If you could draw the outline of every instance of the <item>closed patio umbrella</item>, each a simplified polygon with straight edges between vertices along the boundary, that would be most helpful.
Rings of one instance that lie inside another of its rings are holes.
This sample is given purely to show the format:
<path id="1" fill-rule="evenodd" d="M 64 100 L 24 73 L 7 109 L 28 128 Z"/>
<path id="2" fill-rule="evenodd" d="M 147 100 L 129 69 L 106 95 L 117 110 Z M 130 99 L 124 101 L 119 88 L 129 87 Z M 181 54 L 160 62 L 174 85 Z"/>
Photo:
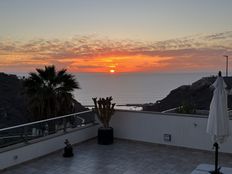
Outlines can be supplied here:
<path id="1" fill-rule="evenodd" d="M 221 75 L 221 74 L 220 70 L 217 78 L 215 82 L 213 83 L 214 91 L 213 97 L 211 102 L 207 126 L 207 133 L 210 134 L 214 143 L 215 151 L 215 170 L 210 173 L 216 174 L 220 174 L 220 172 L 218 166 L 218 143 L 223 143 L 230 134 L 229 125 L 229 120 L 227 102 L 227 94 L 226 87 L 227 87 Z"/>

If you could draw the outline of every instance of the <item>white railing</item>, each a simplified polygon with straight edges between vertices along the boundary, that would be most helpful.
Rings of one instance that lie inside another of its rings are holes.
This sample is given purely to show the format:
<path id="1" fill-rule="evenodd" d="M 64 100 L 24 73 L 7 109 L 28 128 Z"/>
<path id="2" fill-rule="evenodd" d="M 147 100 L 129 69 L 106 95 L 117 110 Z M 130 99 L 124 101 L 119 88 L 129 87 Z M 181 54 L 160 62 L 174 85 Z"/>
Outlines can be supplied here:
<path id="1" fill-rule="evenodd" d="M 46 136 L 60 132 L 66 132 L 78 127 L 83 127 L 89 124 L 93 124 L 95 122 L 95 118 L 94 113 L 90 110 L 86 111 L 85 111 L 66 115 L 47 119 L 32 122 L 18 125 L 0 129 L 0 148 L 23 142 L 27 142 L 31 140 Z"/>

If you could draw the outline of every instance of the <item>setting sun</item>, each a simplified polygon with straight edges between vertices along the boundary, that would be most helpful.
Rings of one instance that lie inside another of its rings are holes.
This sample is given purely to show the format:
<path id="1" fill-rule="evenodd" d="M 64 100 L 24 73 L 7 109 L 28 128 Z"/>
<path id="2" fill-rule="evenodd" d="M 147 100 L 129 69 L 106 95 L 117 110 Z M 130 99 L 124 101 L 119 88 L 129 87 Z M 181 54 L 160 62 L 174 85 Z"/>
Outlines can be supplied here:
<path id="1" fill-rule="evenodd" d="M 116 70 L 112 69 L 111 68 L 110 73 L 115 73 L 115 71 Z"/>

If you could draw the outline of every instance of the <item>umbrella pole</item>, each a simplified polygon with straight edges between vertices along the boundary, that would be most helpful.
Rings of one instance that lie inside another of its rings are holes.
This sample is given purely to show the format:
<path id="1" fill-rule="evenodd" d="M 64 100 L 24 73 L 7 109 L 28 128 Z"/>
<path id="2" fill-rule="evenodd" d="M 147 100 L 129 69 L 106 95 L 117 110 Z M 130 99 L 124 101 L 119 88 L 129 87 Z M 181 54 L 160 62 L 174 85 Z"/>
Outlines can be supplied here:
<path id="1" fill-rule="evenodd" d="M 215 149 L 215 173 L 218 173 L 218 143 L 216 142 L 214 143 Z"/>
<path id="2" fill-rule="evenodd" d="M 218 169 L 218 150 L 219 146 L 217 142 L 215 142 L 213 146 L 215 147 L 215 167 L 214 171 L 209 172 L 212 174 L 221 174 L 220 169 L 219 167 Z"/>

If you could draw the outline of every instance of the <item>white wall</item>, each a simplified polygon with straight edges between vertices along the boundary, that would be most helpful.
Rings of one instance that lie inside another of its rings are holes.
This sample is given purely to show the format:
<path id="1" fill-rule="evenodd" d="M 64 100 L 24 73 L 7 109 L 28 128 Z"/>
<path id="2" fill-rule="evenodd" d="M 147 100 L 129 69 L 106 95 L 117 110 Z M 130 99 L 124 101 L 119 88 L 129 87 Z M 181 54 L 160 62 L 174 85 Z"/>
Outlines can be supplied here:
<path id="1" fill-rule="evenodd" d="M 172 145 L 205 150 L 212 150 L 213 143 L 210 136 L 206 132 L 207 118 L 199 116 L 185 116 L 177 114 L 161 113 L 149 112 L 127 111 L 116 111 L 112 118 L 111 124 L 114 129 L 114 133 L 115 137 L 119 138 L 128 139 L 147 142 Z M 230 137 L 227 142 L 221 145 L 219 151 L 222 152 L 232 153 L 232 138 Z M 163 136 L 165 134 L 171 134 L 171 142 L 165 142 Z M 230 120 L 231 128 L 232 126 L 232 120 Z"/>
<path id="2" fill-rule="evenodd" d="M 30 144 L 4 152 L 0 153 L 0 170 L 1 170 L 8 167 L 13 166 L 32 159 L 49 154 L 50 153 L 64 148 L 65 144 L 64 145 L 64 140 L 67 139 L 73 144 L 77 143 L 82 142 L 91 138 L 93 138 L 97 136 L 97 126 L 92 126 L 90 127 L 78 130 L 58 136 L 46 140 L 38 141 L 40 142 Z"/>
<path id="3" fill-rule="evenodd" d="M 212 150 L 212 144 L 210 136 L 206 132 L 207 118 L 198 116 L 185 116 L 176 114 L 147 112 L 129 111 L 116 111 L 112 118 L 111 125 L 114 129 L 114 134 L 116 138 L 120 138 L 140 141 L 163 144 L 186 147 L 205 150 Z M 65 134 L 49 139 L 37 142 L 38 143 L 29 144 L 25 146 L 0 153 L 0 170 L 38 157 L 46 155 L 50 153 L 58 150 L 64 148 L 64 140 L 69 139 L 72 144 L 78 143 L 89 139 L 97 136 L 97 130 L 98 126 L 91 127 L 79 130 Z M 219 151 L 222 152 L 232 153 L 232 136 L 227 141 L 227 142 L 221 145 Z M 163 138 L 163 134 L 171 134 L 172 137 L 171 142 L 165 142 Z M 232 127 L 232 120 L 230 120 L 230 124 Z M 17 159 L 15 158 L 17 155 Z"/>

